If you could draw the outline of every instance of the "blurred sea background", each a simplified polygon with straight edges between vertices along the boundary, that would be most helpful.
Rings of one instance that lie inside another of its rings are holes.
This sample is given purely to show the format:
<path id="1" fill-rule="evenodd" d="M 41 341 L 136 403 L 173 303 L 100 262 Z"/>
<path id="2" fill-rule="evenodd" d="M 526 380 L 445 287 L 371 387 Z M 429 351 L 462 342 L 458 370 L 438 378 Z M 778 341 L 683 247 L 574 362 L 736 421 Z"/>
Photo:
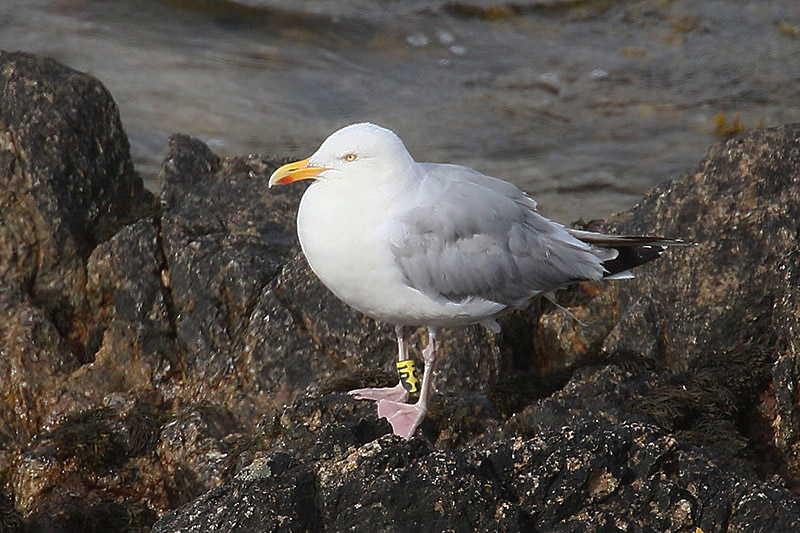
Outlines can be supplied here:
<path id="1" fill-rule="evenodd" d="M 464 164 L 519 185 L 539 202 L 541 212 L 564 223 L 603 217 L 633 206 L 650 187 L 693 168 L 714 141 L 742 131 L 800 121 L 800 2 L 794 0 L 495 1 L 335 0 L 0 0 L 0 48 L 44 54 L 101 79 L 117 101 L 137 168 L 151 191 L 160 190 L 158 174 L 171 132 L 184 132 L 204 140 L 220 155 L 255 153 L 306 158 L 333 130 L 355 121 L 372 121 L 397 131 L 417 160 Z"/>

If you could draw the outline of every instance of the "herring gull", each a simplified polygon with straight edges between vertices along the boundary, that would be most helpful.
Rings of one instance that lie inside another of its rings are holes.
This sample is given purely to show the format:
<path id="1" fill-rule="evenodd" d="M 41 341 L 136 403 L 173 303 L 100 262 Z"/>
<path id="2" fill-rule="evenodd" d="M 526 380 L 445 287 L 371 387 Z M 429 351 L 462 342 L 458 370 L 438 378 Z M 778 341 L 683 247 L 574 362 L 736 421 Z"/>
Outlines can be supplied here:
<path id="1" fill-rule="evenodd" d="M 270 176 L 269 187 L 307 179 L 315 180 L 302 196 L 297 217 L 297 232 L 304 255 L 315 274 L 338 298 L 369 317 L 395 326 L 400 363 L 408 359 L 407 332 L 410 327 L 426 326 L 429 341 L 422 353 L 425 367 L 417 403 L 406 403 L 413 380 L 392 387 L 357 389 L 349 393 L 356 398 L 377 401 L 378 416 L 387 418 L 396 434 L 409 440 L 427 413 L 437 355 L 437 329 L 478 323 L 498 332 L 497 316 L 524 306 L 533 298 L 580 281 L 630 278 L 629 269 L 657 258 L 667 246 L 685 244 L 678 240 L 644 236 L 616 236 L 567 228 L 536 213 L 536 202 L 514 185 L 459 165 L 415 162 L 396 133 L 373 124 L 361 123 L 347 126 L 331 134 L 309 158 L 281 166 Z"/>

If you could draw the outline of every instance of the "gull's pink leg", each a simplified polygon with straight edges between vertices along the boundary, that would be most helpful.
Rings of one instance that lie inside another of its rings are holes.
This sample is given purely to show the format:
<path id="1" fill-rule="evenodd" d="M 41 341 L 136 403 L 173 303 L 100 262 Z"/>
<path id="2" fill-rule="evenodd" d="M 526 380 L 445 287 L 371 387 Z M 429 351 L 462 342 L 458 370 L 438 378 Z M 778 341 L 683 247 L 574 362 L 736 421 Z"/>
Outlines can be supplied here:
<path id="1" fill-rule="evenodd" d="M 407 404 L 386 399 L 378 401 L 378 416 L 387 418 L 392 426 L 394 433 L 406 439 L 410 439 L 426 415 L 429 398 L 432 386 L 432 378 L 437 352 L 437 331 L 433 328 L 428 328 L 429 334 L 428 344 L 423 351 L 425 366 L 420 396 L 416 404 Z"/>
<path id="2" fill-rule="evenodd" d="M 405 402 L 408 398 L 409 393 L 403 386 L 401 381 L 396 386 L 392 387 L 374 388 L 366 388 L 351 390 L 348 394 L 359 400 L 370 400 L 374 401 L 389 400 L 397 402 Z M 406 360 L 408 355 L 406 328 L 405 326 L 395 326 L 395 332 L 397 337 L 398 347 L 399 361 Z"/>

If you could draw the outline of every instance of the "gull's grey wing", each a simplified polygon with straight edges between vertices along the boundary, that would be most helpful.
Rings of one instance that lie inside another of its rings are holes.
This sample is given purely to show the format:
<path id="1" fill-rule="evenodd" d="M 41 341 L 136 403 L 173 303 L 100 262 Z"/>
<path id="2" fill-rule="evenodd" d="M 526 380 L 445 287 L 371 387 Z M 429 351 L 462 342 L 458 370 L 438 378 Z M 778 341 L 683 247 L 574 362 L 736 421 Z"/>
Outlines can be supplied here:
<path id="1" fill-rule="evenodd" d="M 409 284 L 429 296 L 455 302 L 479 298 L 514 307 L 521 306 L 535 295 L 582 280 L 602 278 L 604 271 L 602 261 L 616 257 L 616 250 L 604 250 L 583 242 L 569 233 L 564 227 L 545 218 L 535 212 L 535 203 L 512 184 L 485 176 L 468 168 L 452 165 L 423 164 L 425 175 L 415 193 L 415 207 L 396 217 L 397 230 L 391 242 L 396 262 Z"/>

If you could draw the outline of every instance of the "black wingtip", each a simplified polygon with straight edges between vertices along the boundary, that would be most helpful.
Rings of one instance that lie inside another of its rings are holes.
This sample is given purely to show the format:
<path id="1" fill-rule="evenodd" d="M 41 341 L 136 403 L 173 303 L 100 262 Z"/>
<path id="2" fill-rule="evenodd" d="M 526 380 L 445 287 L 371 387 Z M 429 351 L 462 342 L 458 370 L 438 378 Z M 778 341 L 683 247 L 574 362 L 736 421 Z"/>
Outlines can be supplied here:
<path id="1" fill-rule="evenodd" d="M 693 246 L 697 243 L 681 240 L 649 235 L 615 235 L 591 232 L 582 230 L 570 229 L 569 231 L 576 237 L 582 241 L 601 248 L 615 249 L 618 253 L 614 259 L 605 260 L 602 264 L 606 271 L 603 277 L 610 277 L 657 259 L 668 247 L 686 247 Z"/>
<path id="2" fill-rule="evenodd" d="M 614 247 L 619 252 L 616 258 L 602 262 L 606 272 L 603 277 L 609 277 L 655 260 L 664 252 L 667 246 L 663 245 L 640 245 L 636 246 L 626 246 Z"/>

